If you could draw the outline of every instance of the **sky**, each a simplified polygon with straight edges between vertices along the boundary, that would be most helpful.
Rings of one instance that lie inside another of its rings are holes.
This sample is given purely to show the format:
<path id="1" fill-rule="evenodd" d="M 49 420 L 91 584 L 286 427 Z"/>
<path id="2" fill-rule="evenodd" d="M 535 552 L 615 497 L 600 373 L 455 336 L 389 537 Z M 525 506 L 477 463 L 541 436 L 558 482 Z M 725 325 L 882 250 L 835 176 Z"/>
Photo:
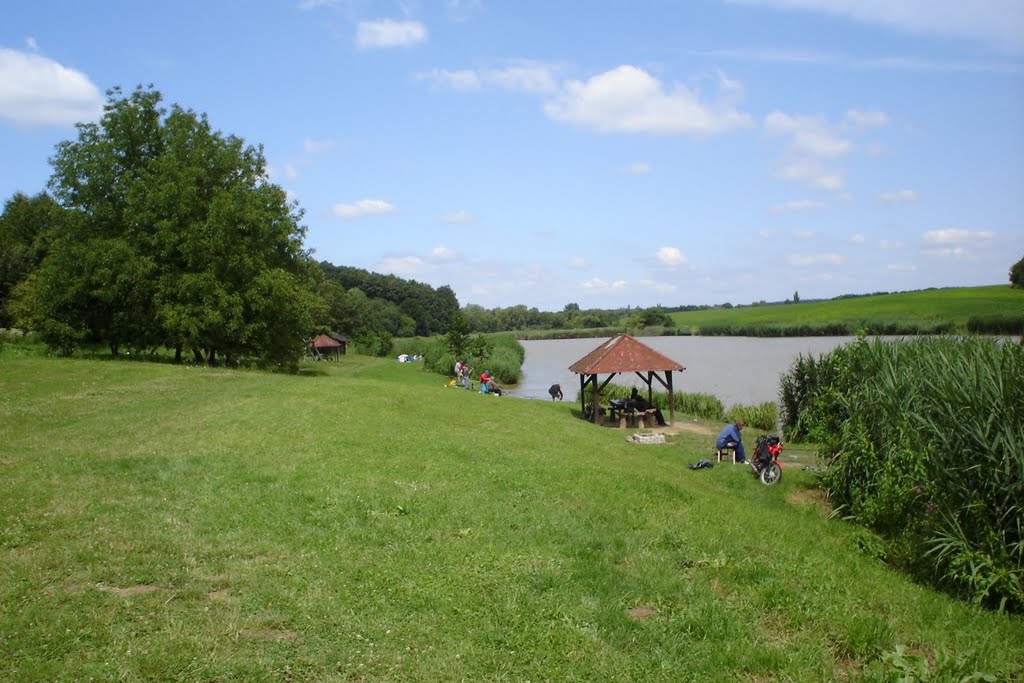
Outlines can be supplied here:
<path id="1" fill-rule="evenodd" d="M 263 147 L 270 175 L 302 209 L 307 247 L 316 259 L 452 288 L 462 305 L 599 308 L 673 306 L 826 298 L 847 294 L 1008 283 L 1008 268 L 1024 255 L 1024 0 L 514 0 L 259 0 L 164 1 L 5 0 L 0 7 L 0 201 L 46 190 L 55 144 L 76 138 L 75 122 L 98 121 L 107 90 L 152 84 L 171 103 L 208 115 L 213 128 Z"/>

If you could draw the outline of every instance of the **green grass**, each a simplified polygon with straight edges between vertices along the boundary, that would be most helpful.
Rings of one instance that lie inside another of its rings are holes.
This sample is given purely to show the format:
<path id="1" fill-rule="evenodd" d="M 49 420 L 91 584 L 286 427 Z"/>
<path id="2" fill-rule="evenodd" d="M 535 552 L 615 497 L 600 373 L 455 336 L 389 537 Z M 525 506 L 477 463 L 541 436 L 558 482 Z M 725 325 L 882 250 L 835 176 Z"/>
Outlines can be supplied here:
<path id="1" fill-rule="evenodd" d="M 885 324 L 913 322 L 929 323 L 952 322 L 958 330 L 964 330 L 969 317 L 977 315 L 1005 315 L 1020 318 L 1024 310 L 1024 290 L 1011 288 L 1008 284 L 992 286 L 938 289 L 793 304 L 750 306 L 729 309 L 719 308 L 670 314 L 679 328 L 698 330 L 701 326 L 814 325 L 845 323 L 859 325 L 869 322 Z"/>
<path id="2" fill-rule="evenodd" d="M 1024 621 L 979 610 L 910 582 L 872 558 L 870 534 L 826 516 L 808 472 L 791 466 L 777 487 L 762 487 L 740 466 L 690 472 L 685 465 L 710 454 L 710 436 L 684 431 L 667 446 L 628 445 L 621 430 L 596 427 L 573 417 L 574 405 L 491 397 L 454 389 L 416 365 L 358 357 L 307 366 L 302 376 L 98 360 L 60 360 L 0 352 L 0 680 L 343 680 L 814 681 L 855 678 L 890 681 L 909 655 L 926 668 L 938 661 L 959 677 L 978 672 L 1009 679 L 1024 672 Z M 716 434 L 720 424 L 685 420 Z"/>

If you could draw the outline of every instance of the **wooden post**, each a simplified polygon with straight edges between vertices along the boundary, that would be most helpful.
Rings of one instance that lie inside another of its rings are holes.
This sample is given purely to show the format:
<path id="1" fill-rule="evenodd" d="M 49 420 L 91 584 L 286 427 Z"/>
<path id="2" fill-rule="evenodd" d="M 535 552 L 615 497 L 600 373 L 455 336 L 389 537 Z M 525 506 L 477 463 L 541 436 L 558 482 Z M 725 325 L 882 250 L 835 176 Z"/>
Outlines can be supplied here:
<path id="1" fill-rule="evenodd" d="M 667 382 L 668 386 L 667 388 L 669 395 L 669 413 L 670 411 L 669 422 L 670 425 L 674 424 L 674 395 L 672 375 L 672 370 L 667 370 Z"/>

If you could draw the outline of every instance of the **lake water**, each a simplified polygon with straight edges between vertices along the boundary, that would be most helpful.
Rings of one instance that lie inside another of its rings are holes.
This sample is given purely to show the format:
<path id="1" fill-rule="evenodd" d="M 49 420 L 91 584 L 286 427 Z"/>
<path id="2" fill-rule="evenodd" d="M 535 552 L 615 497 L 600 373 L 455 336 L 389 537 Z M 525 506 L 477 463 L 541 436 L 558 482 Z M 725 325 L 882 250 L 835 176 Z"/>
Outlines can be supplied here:
<path id="1" fill-rule="evenodd" d="M 854 341 L 857 337 L 797 337 L 775 338 L 675 336 L 671 337 L 639 337 L 640 341 L 685 367 L 685 371 L 673 373 L 673 388 L 679 392 L 711 394 L 719 398 L 727 409 L 735 404 L 752 405 L 778 400 L 780 378 L 800 354 L 817 356 L 829 352 L 839 346 Z M 517 397 L 551 400 L 546 390 L 554 383 L 560 383 L 566 400 L 573 401 L 579 389 L 579 376 L 569 371 L 569 366 L 582 358 L 607 339 L 521 340 L 526 352 L 520 385 L 511 388 L 510 394 Z M 628 386 L 645 386 L 634 373 L 616 375 L 612 382 Z M 655 379 L 654 385 L 657 390 L 664 390 Z"/>

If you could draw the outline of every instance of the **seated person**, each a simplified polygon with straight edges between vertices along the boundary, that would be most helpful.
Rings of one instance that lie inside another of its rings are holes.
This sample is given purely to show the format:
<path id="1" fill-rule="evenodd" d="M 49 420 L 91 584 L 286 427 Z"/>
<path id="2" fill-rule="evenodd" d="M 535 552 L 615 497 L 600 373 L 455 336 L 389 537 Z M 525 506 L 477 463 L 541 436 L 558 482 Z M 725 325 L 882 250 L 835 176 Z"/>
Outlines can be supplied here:
<path id="1" fill-rule="evenodd" d="M 492 377 L 489 377 L 486 384 L 488 393 L 493 393 L 499 396 L 503 395 L 503 390 L 496 385 Z"/>
<path id="2" fill-rule="evenodd" d="M 555 383 L 549 388 L 548 392 L 553 400 L 562 400 L 563 396 L 560 384 Z"/>
<path id="3" fill-rule="evenodd" d="M 741 431 L 745 425 L 744 420 L 740 419 L 731 424 L 726 426 L 718 436 L 716 440 L 716 448 L 721 449 L 734 449 L 737 463 L 745 463 L 745 453 L 741 438 Z"/>
<path id="4" fill-rule="evenodd" d="M 657 422 L 659 426 L 665 426 L 666 423 L 660 408 L 653 407 L 647 400 L 640 396 L 636 387 L 634 387 L 631 392 L 630 398 L 627 405 L 631 406 L 636 410 L 640 412 L 644 412 L 649 409 L 654 409 Z"/>

